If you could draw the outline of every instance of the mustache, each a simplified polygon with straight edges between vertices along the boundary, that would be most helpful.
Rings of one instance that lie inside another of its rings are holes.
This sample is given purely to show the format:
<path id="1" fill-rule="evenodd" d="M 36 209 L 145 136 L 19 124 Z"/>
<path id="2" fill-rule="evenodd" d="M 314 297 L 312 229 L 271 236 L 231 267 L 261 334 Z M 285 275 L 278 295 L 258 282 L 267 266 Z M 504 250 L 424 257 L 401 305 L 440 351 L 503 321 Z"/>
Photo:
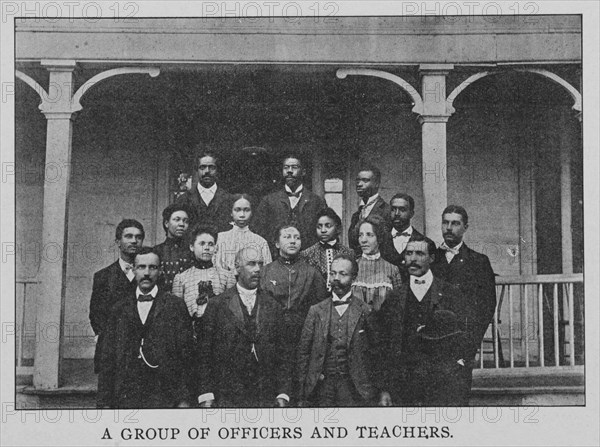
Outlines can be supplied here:
<path id="1" fill-rule="evenodd" d="M 410 263 L 407 267 L 409 268 L 410 267 L 414 267 L 419 268 L 420 266 L 419 264 L 412 262 L 414 263 Z"/>

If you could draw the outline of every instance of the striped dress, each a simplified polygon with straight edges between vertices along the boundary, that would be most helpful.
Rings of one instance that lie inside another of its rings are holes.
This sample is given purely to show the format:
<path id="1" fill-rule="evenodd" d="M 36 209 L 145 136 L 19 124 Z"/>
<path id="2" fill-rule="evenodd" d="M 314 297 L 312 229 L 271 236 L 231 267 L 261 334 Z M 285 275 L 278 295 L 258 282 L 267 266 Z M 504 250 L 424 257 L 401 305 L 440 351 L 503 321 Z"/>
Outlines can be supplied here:
<path id="1" fill-rule="evenodd" d="M 261 255 L 265 265 L 269 264 L 272 260 L 271 254 L 266 240 L 260 236 L 250 231 L 248 227 L 241 228 L 234 224 L 232 230 L 218 233 L 217 245 L 218 249 L 216 255 L 216 264 L 222 268 L 235 273 L 235 256 L 240 249 L 247 248 L 252 249 L 252 253 L 248 252 L 248 256 L 256 256 Z"/>
<path id="2" fill-rule="evenodd" d="M 399 288 L 402 283 L 399 268 L 384 260 L 379 254 L 368 256 L 362 255 L 358 260 L 359 271 L 356 279 L 352 286 L 352 291 L 353 295 L 362 299 L 375 310 L 379 310 L 386 297 L 390 290 Z"/>

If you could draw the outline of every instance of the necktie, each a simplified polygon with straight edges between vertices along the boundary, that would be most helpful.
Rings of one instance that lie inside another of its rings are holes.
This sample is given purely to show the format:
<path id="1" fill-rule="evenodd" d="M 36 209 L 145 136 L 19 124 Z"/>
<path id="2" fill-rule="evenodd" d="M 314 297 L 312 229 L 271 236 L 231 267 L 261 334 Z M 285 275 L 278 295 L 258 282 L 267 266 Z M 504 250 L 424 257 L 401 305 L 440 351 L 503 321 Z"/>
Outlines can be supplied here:
<path id="1" fill-rule="evenodd" d="M 333 305 L 336 306 L 349 305 L 350 303 L 350 299 L 346 299 L 348 300 L 341 300 L 333 301 Z"/>
<path id="2" fill-rule="evenodd" d="M 248 295 L 244 294 L 240 294 L 241 299 L 248 312 L 248 314 L 251 314 L 255 304 L 255 296 L 251 294 Z"/>
<path id="3" fill-rule="evenodd" d="M 397 233 L 392 237 L 394 238 L 402 236 L 410 237 L 412 235 L 407 232 L 403 232 L 401 233 Z"/>
<path id="4" fill-rule="evenodd" d="M 440 245 L 440 248 L 453 255 L 457 255 L 459 253 L 459 249 L 450 247 L 449 247 L 445 242 Z"/>
<path id="5" fill-rule="evenodd" d="M 425 284 L 426 282 L 426 280 L 421 280 L 415 279 L 414 282 L 415 284 L 420 285 Z"/>
<path id="6" fill-rule="evenodd" d="M 142 302 L 153 301 L 154 297 L 150 294 L 141 294 L 143 295 L 138 295 L 137 300 L 138 302 Z"/>
<path id="7" fill-rule="evenodd" d="M 299 198 L 302 192 L 302 191 L 295 192 L 291 192 L 286 190 L 286 193 L 288 197 L 294 197 Z"/>
<path id="8" fill-rule="evenodd" d="M 365 204 L 361 204 L 359 207 L 360 215 L 362 219 L 366 218 L 366 209 L 374 203 L 378 199 L 376 198 L 370 200 Z"/>

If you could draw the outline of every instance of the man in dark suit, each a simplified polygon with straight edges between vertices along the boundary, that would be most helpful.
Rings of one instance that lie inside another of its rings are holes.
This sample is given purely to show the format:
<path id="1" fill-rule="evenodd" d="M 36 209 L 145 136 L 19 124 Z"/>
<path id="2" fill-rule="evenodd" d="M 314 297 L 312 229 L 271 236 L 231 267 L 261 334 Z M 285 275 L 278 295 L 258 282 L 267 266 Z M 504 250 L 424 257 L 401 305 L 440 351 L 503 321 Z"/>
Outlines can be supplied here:
<path id="1" fill-rule="evenodd" d="M 374 339 L 375 333 L 369 317 L 371 309 L 362 299 L 352 296 L 351 287 L 358 273 L 358 265 L 353 256 L 343 254 L 335 257 L 332 263 L 330 273 L 332 289 L 332 297 L 314 305 L 309 310 L 302 332 L 298 349 L 298 364 L 297 373 L 300 391 L 299 396 L 300 404 L 326 407 L 349 406 L 368 406 L 376 403 L 377 391 L 372 381 L 372 348 L 376 343 Z"/>
<path id="2" fill-rule="evenodd" d="M 381 217 L 389 229 L 390 223 L 390 206 L 378 194 L 381 180 L 381 173 L 379 169 L 372 165 L 363 165 L 359 170 L 356 180 L 356 190 L 361 200 L 358 211 L 353 214 L 351 218 L 351 223 L 348 232 L 350 249 L 351 247 L 359 257 L 362 253 L 358 240 L 358 229 L 359 223 L 370 216 L 377 215 Z"/>
<path id="3" fill-rule="evenodd" d="M 488 257 L 469 248 L 463 241 L 463 237 L 469 226 L 467 212 L 462 206 L 450 205 L 442 212 L 442 232 L 444 241 L 436 251 L 436 258 L 431 267 L 435 276 L 455 285 L 463 298 L 465 316 L 468 320 L 470 328 L 469 352 L 466 358 L 467 366 L 472 374 L 473 363 L 482 340 L 495 312 L 496 303 L 495 276 Z M 469 378 L 469 390 L 472 377 L 470 373 Z"/>
<path id="4" fill-rule="evenodd" d="M 198 401 L 201 407 L 258 407 L 287 406 L 290 398 L 291 362 L 291 344 L 287 338 L 288 330 L 284 325 L 281 306 L 268 295 L 258 290 L 263 261 L 252 248 L 244 248 L 236 254 L 237 285 L 209 302 L 204 314 L 199 344 L 199 382 Z"/>
<path id="5" fill-rule="evenodd" d="M 382 255 L 384 259 L 398 267 L 404 279 L 408 279 L 408 275 L 405 263 L 404 251 L 408 242 L 414 238 L 424 236 L 411 225 L 411 220 L 414 215 L 414 200 L 410 195 L 402 193 L 396 193 L 390 201 L 391 214 L 390 215 L 392 227 L 381 247 Z"/>
<path id="6" fill-rule="evenodd" d="M 104 343 L 98 385 L 97 405 L 101 408 L 169 408 L 189 406 L 192 396 L 190 392 L 193 352 L 193 342 L 192 327 L 184 301 L 162 290 L 157 285 L 160 268 L 160 256 L 150 248 L 146 247 L 135 256 L 135 274 L 137 288 L 135 292 L 118 301 L 113 307 Z"/>
<path id="7" fill-rule="evenodd" d="M 217 184 L 218 174 L 218 158 L 214 153 L 208 152 L 203 152 L 197 157 L 198 163 L 198 182 L 192 189 L 184 193 L 177 198 L 175 202 L 185 204 L 194 210 L 195 215 L 193 218 L 195 224 L 202 225 L 210 225 L 215 227 L 218 232 L 228 231 L 232 228 L 230 224 L 231 219 L 232 195 L 222 188 Z"/>
<path id="8" fill-rule="evenodd" d="M 97 337 L 94 360 L 94 372 L 99 373 L 102 345 L 109 321 L 110 310 L 117 300 L 130 295 L 135 291 L 136 284 L 134 280 L 135 276 L 133 269 L 134 258 L 142 246 L 145 234 L 141 223 L 133 219 L 125 219 L 116 226 L 115 241 L 120 253 L 118 260 L 94 274 L 92 292 L 90 303 L 89 317 L 92 328 Z"/>
<path id="9" fill-rule="evenodd" d="M 268 241 L 274 260 L 278 252 L 271 239 L 276 229 L 284 225 L 292 225 L 299 229 L 303 245 L 306 249 L 318 241 L 315 232 L 317 213 L 326 206 L 325 200 L 308 190 L 303 184 L 305 173 L 302 162 L 298 156 L 291 155 L 284 158 L 282 171 L 284 183 L 284 188 L 265 196 L 261 201 L 255 214 L 253 229 L 260 235 Z"/>
<path id="10" fill-rule="evenodd" d="M 469 372 L 467 364 L 469 352 L 467 348 L 468 332 L 462 299 L 455 287 L 433 275 L 429 267 L 434 258 L 435 244 L 425 237 L 415 237 L 405 248 L 406 265 L 411 279 L 386 299 L 377 315 L 380 332 L 377 336 L 381 342 L 381 359 L 376 364 L 377 374 L 384 378 L 382 388 L 389 393 L 382 393 L 381 405 L 423 406 L 447 406 L 468 404 L 468 378 Z"/>

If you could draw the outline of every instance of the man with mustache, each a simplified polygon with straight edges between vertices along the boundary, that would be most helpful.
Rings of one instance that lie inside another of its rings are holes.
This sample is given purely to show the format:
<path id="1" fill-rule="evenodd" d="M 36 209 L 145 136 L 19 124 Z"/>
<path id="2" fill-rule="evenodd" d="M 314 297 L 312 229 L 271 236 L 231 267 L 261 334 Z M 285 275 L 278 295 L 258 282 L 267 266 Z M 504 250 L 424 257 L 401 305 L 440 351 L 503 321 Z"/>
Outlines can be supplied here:
<path id="1" fill-rule="evenodd" d="M 179 196 L 176 200 L 177 203 L 185 204 L 193 210 L 195 214 L 193 218 L 195 224 L 206 226 L 207 225 L 214 226 L 218 232 L 227 231 L 231 229 L 230 223 L 230 215 L 232 203 L 232 196 L 225 190 L 217 184 L 219 171 L 218 166 L 218 159 L 215 153 L 209 152 L 201 152 L 197 158 L 198 163 L 197 166 L 198 182 L 192 189 Z"/>
<path id="2" fill-rule="evenodd" d="M 358 265 L 354 257 L 346 254 L 340 254 L 335 257 L 331 265 L 330 272 L 332 291 L 331 298 L 314 305 L 310 309 L 304 324 L 298 350 L 298 366 L 297 371 L 300 405 L 328 407 L 368 406 L 376 404 L 377 390 L 373 383 L 372 367 L 376 361 L 373 355 L 373 347 L 377 345 L 370 315 L 372 310 L 363 300 L 352 295 L 351 286 L 358 273 Z"/>
<path id="3" fill-rule="evenodd" d="M 327 206 L 323 199 L 307 189 L 303 183 L 305 172 L 302 161 L 296 154 L 284 157 L 282 165 L 283 188 L 264 197 L 261 201 L 257 209 L 252 229 L 268 241 L 274 259 L 276 258 L 278 250 L 272 242 L 272 236 L 276 229 L 284 225 L 293 225 L 299 230 L 303 245 L 309 247 L 318 241 L 315 232 L 317 216 L 320 210 Z"/>
<path id="4" fill-rule="evenodd" d="M 391 214 L 390 215 L 392 227 L 385 240 L 382 244 L 381 252 L 384 259 L 392 264 L 396 265 L 400 270 L 403 280 L 408 280 L 408 274 L 405 263 L 404 251 L 409 241 L 415 238 L 423 235 L 411 225 L 411 220 L 414 215 L 414 209 L 415 205 L 414 200 L 410 195 L 403 193 L 396 193 L 390 201 Z"/>
<path id="5" fill-rule="evenodd" d="M 469 371 L 467 365 L 470 353 L 468 348 L 469 330 L 464 301 L 454 286 L 434 276 L 430 268 L 436 248 L 434 242 L 424 237 L 414 237 L 405 248 L 406 267 L 409 274 L 409 281 L 386 299 L 377 315 L 380 331 L 378 335 L 381 345 L 381 359 L 376 365 L 377 375 L 383 377 L 383 387 L 389 393 L 382 393 L 380 405 L 423 406 L 448 406 L 469 404 L 464 400 Z"/>
<path id="6" fill-rule="evenodd" d="M 496 304 L 495 276 L 488 257 L 471 249 L 464 243 L 463 238 L 469 226 L 469 219 L 466 211 L 463 207 L 455 205 L 448 205 L 442 213 L 442 232 L 444 241 L 436 251 L 435 260 L 431 267 L 435 276 L 457 287 L 462 299 L 465 315 L 469 325 L 469 349 L 465 356 L 465 365 L 468 373 L 465 387 L 466 391 L 462 402 L 467 403 L 472 379 L 472 370 L 475 357 L 487 329 L 494 315 Z"/>
<path id="7" fill-rule="evenodd" d="M 164 291 L 159 287 L 160 256 L 150 248 L 145 246 L 136 256 L 134 268 L 137 287 L 135 291 L 126 295 L 113 306 L 103 349 L 98 384 L 97 405 L 101 408 L 170 408 L 190 406 L 191 397 L 193 346 L 192 328 L 184 301 Z"/>
<path id="8" fill-rule="evenodd" d="M 209 301 L 204 314 L 202 329 L 199 338 L 198 370 L 199 380 L 198 402 L 201 407 L 258 407 L 287 406 L 289 401 L 291 372 L 291 347 L 288 328 L 284 325 L 282 308 L 272 297 L 258 289 L 263 260 L 253 248 L 244 248 L 236 254 L 237 285 Z"/>
<path id="9" fill-rule="evenodd" d="M 154 247 L 154 249 L 159 255 L 161 259 L 161 279 L 164 290 L 168 291 L 172 291 L 173 281 L 175 276 L 193 266 L 193 257 L 188 247 L 189 246 L 186 239 L 193 212 L 186 204 L 180 203 L 173 203 L 165 208 L 162 213 L 163 225 L 166 234 L 166 238 L 164 242 Z"/>
<path id="10" fill-rule="evenodd" d="M 117 225 L 115 235 L 115 242 L 119 250 L 119 259 L 115 262 L 94 274 L 92 292 L 90 303 L 89 317 L 92 328 L 97 337 L 94 360 L 94 372 L 99 372 L 102 347 L 109 321 L 110 310 L 115 303 L 124 296 L 134 292 L 136 285 L 134 280 L 135 276 L 133 268 L 133 263 L 136 255 L 142 246 L 145 234 L 141 223 L 133 219 L 124 219 Z"/>
<path id="11" fill-rule="evenodd" d="M 358 225 L 368 217 L 377 215 L 382 218 L 388 228 L 390 227 L 390 207 L 378 193 L 381 181 L 381 172 L 376 166 L 367 164 L 360 167 L 356 180 L 356 190 L 358 195 L 361 199 L 361 203 L 358 210 L 352 215 L 350 226 L 348 230 L 349 244 L 350 248 L 354 250 L 359 257 L 362 253 L 358 239 Z"/>

